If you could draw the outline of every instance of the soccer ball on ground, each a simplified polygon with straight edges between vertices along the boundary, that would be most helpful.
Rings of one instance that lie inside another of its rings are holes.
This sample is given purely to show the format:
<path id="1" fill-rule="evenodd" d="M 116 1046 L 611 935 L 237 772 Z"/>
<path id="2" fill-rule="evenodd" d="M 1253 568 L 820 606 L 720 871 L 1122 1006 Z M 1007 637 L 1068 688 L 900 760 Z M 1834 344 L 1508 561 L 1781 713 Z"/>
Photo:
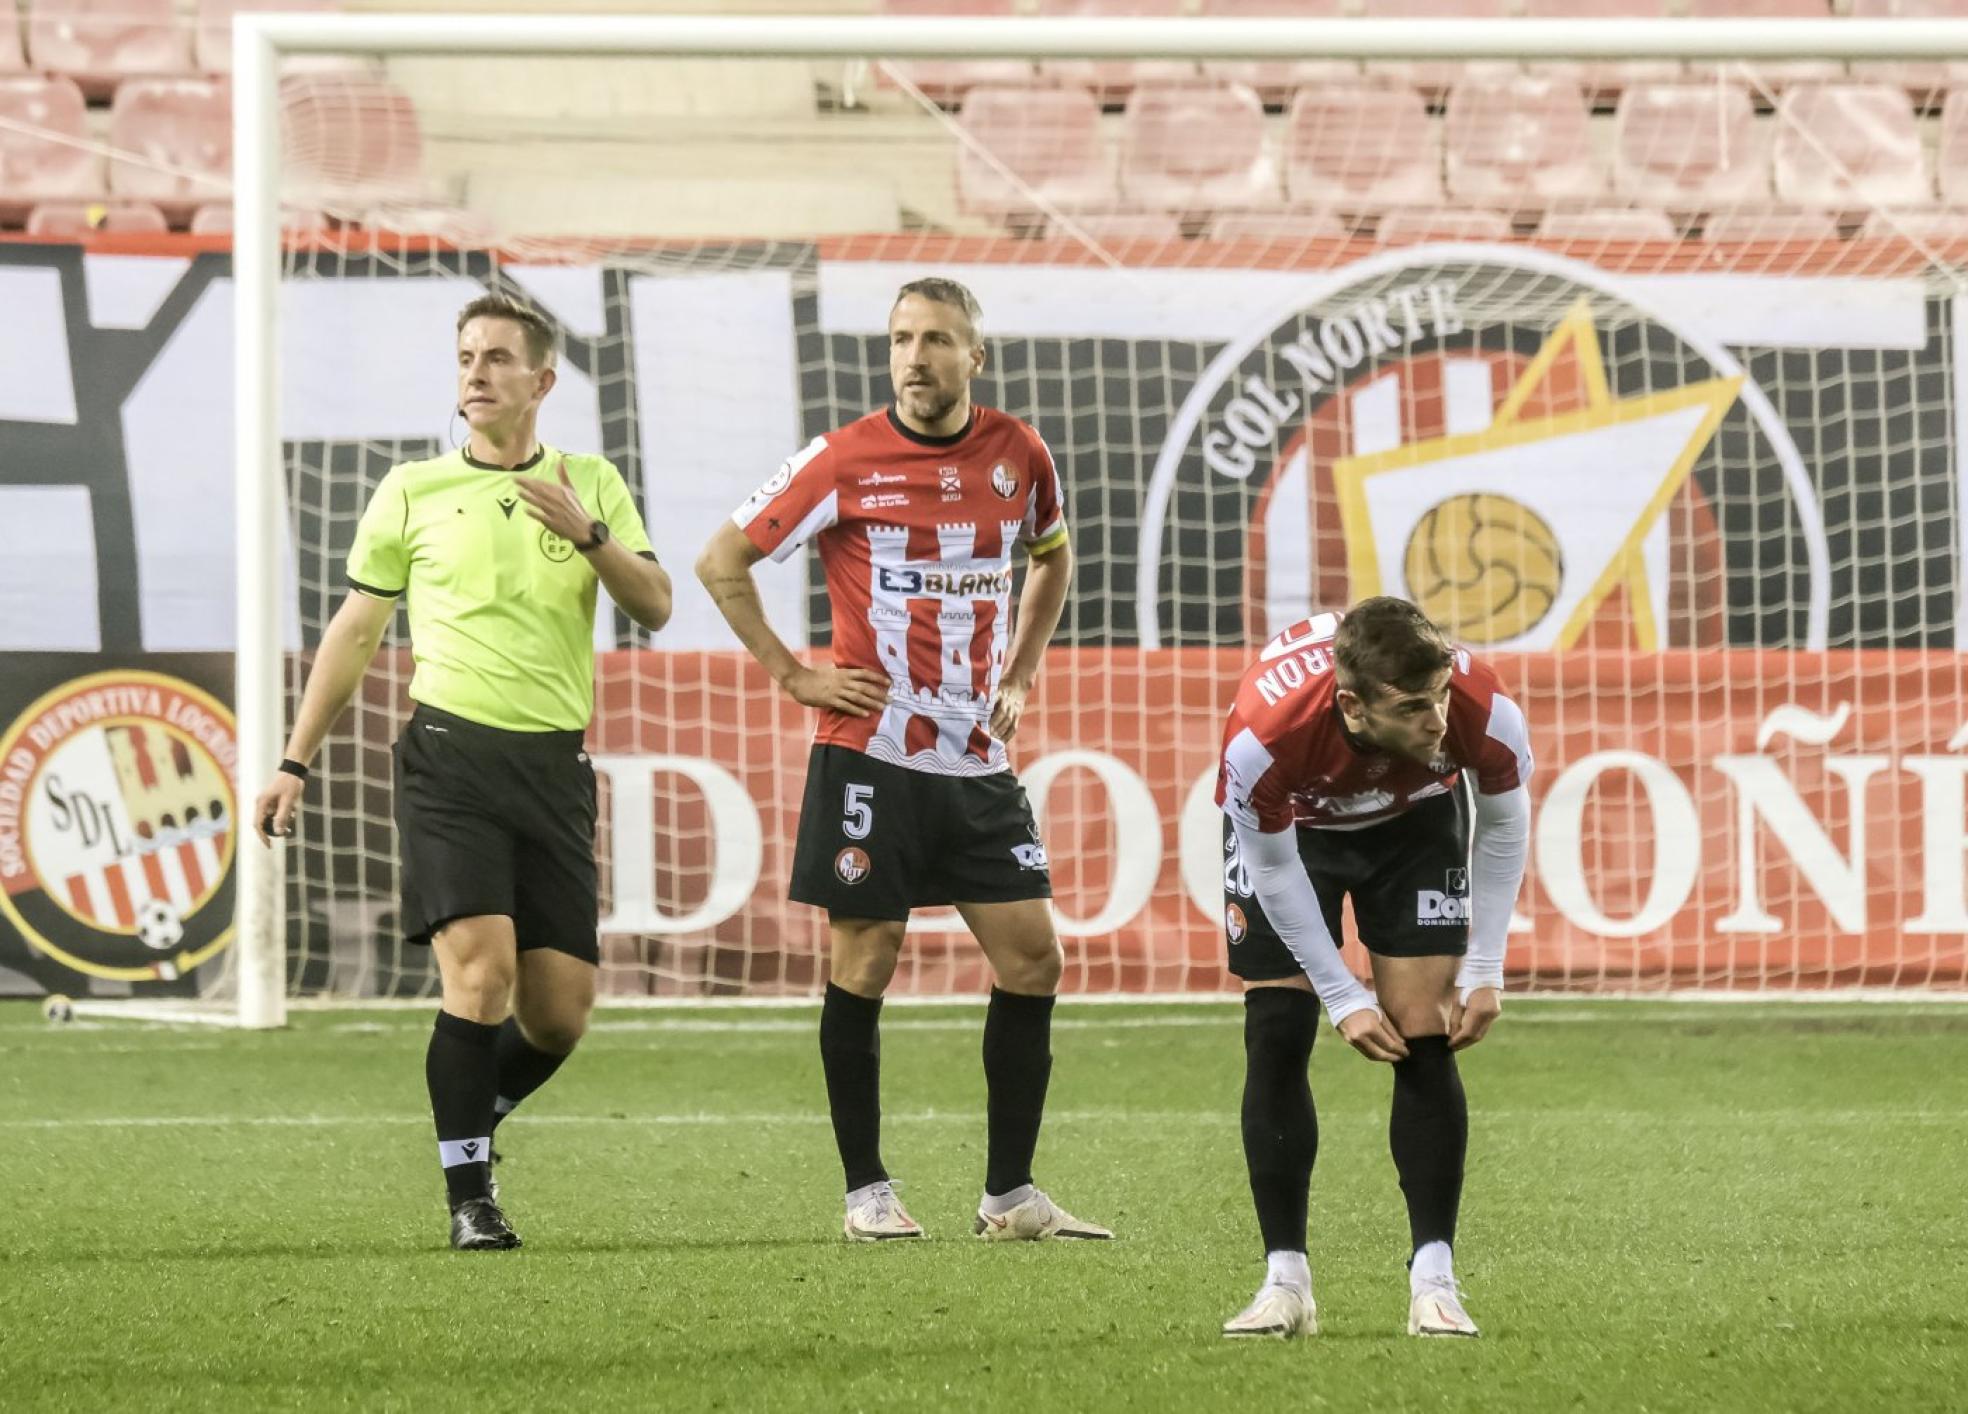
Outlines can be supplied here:
<path id="1" fill-rule="evenodd" d="M 138 910 L 135 929 L 138 940 L 146 947 L 159 951 L 168 950 L 182 940 L 184 933 L 182 920 L 177 910 L 167 901 L 151 897 Z"/>

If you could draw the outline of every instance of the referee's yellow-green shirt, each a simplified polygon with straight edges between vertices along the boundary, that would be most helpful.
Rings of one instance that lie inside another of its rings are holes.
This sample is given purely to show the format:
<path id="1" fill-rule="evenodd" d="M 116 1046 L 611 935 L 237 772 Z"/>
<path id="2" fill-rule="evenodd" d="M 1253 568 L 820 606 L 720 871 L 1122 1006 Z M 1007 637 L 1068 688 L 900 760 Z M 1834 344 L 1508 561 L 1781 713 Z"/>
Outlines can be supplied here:
<path id="1" fill-rule="evenodd" d="M 461 449 L 431 460 L 398 464 L 387 473 L 362 516 L 346 565 L 350 587 L 373 597 L 393 598 L 406 593 L 415 669 L 409 695 L 419 702 L 492 727 L 518 731 L 585 730 L 593 710 L 593 638 L 598 576 L 585 557 L 531 517 L 512 483 L 513 471 L 476 462 Z M 582 503 L 626 549 L 652 558 L 646 530 L 628 488 L 612 463 L 600 456 L 569 454 L 545 446 L 519 472 L 555 482 L 561 463 Z"/>

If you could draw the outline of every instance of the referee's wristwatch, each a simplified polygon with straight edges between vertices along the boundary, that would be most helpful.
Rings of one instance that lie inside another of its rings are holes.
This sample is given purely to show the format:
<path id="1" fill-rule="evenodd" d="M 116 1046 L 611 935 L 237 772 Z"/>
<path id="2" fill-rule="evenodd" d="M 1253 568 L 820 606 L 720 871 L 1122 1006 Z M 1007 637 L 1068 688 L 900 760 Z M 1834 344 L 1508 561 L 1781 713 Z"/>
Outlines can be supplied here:
<path id="1" fill-rule="evenodd" d="M 577 544 L 574 548 L 585 554 L 602 548 L 608 541 L 610 533 L 607 523 L 599 518 L 589 522 L 590 539 L 585 543 Z"/>

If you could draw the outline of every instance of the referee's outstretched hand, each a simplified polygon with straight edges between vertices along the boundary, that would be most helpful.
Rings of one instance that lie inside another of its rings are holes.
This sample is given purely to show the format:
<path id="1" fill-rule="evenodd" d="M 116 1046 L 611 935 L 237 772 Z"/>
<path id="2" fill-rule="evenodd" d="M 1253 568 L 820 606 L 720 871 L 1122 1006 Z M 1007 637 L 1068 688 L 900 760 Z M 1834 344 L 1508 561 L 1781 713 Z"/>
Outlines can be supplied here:
<path id="1" fill-rule="evenodd" d="M 253 807 L 252 820 L 255 831 L 262 844 L 270 846 L 272 837 L 285 837 L 292 833 L 294 819 L 305 790 L 305 780 L 284 771 L 275 773 L 273 780 L 258 796 Z"/>
<path id="2" fill-rule="evenodd" d="M 1404 1041 L 1378 1009 L 1369 1007 L 1353 1012 L 1337 1025 L 1341 1035 L 1361 1054 L 1371 1060 L 1390 1063 L 1407 1057 L 1408 1049 Z"/>
<path id="3" fill-rule="evenodd" d="M 888 700 L 889 680 L 883 675 L 868 669 L 830 667 L 800 667 L 784 680 L 785 690 L 802 705 L 836 711 L 857 718 L 865 717 L 884 708 Z"/>
<path id="4" fill-rule="evenodd" d="M 577 545 L 588 543 L 593 517 L 583 506 L 568 476 L 563 454 L 556 463 L 557 481 L 516 474 L 512 483 L 527 506 L 526 513 L 556 535 Z"/>

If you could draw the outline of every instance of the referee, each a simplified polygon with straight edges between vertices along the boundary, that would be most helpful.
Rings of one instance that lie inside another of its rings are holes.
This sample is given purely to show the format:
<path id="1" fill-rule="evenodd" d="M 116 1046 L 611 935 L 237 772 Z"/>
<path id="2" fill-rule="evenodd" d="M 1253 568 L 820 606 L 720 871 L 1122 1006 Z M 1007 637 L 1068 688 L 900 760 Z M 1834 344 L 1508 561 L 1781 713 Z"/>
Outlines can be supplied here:
<path id="1" fill-rule="evenodd" d="M 495 1201 L 489 1158 L 496 1123 L 553 1074 L 583 1035 L 594 1000 L 598 962 L 595 779 L 582 741 L 593 709 L 593 636 L 598 582 L 637 623 L 656 631 L 671 617 L 672 593 L 626 484 L 609 460 L 546 448 L 534 435 L 541 403 L 556 384 L 556 331 L 538 312 L 494 294 L 470 302 L 457 317 L 458 408 L 471 430 L 465 446 L 435 459 L 393 466 L 364 511 L 346 566 L 351 590 L 321 640 L 280 769 L 255 803 L 253 818 L 262 843 L 291 833 L 312 758 L 359 685 L 401 598 L 407 598 L 414 664 L 412 718 L 395 747 L 395 810 L 402 862 L 401 926 L 408 940 L 435 948 L 443 999 L 427 1052 L 426 1075 L 451 1213 L 450 1244 L 460 1250 L 513 1249 L 521 1243 Z"/>

